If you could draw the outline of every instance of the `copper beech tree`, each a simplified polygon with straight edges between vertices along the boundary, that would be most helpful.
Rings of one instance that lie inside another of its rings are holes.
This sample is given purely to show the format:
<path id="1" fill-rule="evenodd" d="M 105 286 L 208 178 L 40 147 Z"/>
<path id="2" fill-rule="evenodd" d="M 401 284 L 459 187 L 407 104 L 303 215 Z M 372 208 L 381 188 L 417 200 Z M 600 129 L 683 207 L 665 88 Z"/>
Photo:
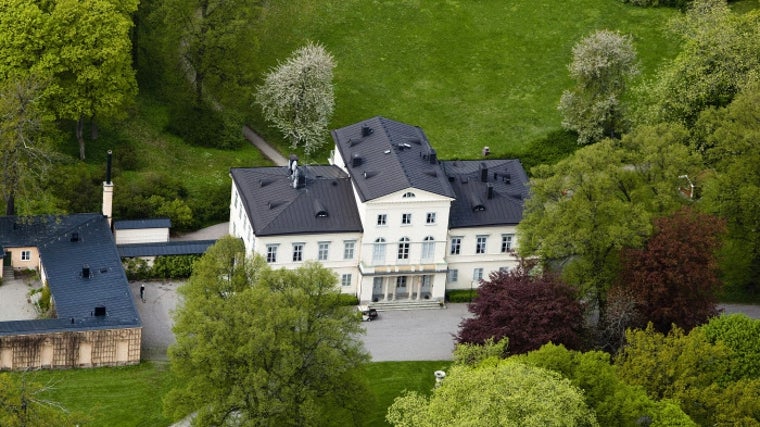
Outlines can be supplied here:
<path id="1" fill-rule="evenodd" d="M 545 274 L 532 275 L 530 265 L 524 261 L 519 267 L 509 272 L 493 272 L 488 280 L 481 284 L 477 297 L 469 309 L 475 316 L 462 321 L 457 338 L 458 342 L 480 344 L 491 338 L 497 341 L 504 337 L 509 337 L 508 351 L 512 354 L 524 353 L 536 349 L 549 342 L 564 345 L 568 348 L 577 349 L 581 346 L 584 320 L 583 311 L 575 289 L 560 282 L 556 276 Z"/>
<path id="2" fill-rule="evenodd" d="M 632 327 L 644 327 L 648 322 L 652 322 L 656 330 L 667 334 L 673 323 L 688 332 L 696 326 L 707 322 L 709 318 L 717 314 L 717 295 L 721 287 L 716 257 L 716 252 L 720 247 L 722 235 L 725 231 L 725 221 L 711 215 L 699 213 L 685 207 L 670 216 L 655 220 L 655 232 L 643 249 L 629 249 L 624 251 L 620 280 L 616 287 L 621 288 L 621 292 L 610 292 L 610 297 L 619 296 L 634 299 Z"/>

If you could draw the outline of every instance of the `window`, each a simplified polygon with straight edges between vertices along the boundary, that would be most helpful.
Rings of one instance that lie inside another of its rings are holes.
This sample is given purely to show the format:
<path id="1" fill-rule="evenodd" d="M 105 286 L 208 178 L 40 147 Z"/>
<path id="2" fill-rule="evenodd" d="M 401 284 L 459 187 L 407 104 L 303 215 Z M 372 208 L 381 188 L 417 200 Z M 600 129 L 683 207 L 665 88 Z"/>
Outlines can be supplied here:
<path id="1" fill-rule="evenodd" d="M 410 238 L 404 237 L 400 239 L 400 242 L 398 246 L 398 250 L 397 259 L 401 260 L 404 259 L 408 259 L 409 257 L 409 250 L 410 246 L 409 239 Z"/>
<path id="2" fill-rule="evenodd" d="M 512 246 L 513 234 L 504 234 L 502 235 L 501 246 L 501 253 L 513 252 L 512 251 Z"/>
<path id="3" fill-rule="evenodd" d="M 476 247 L 476 253 L 478 254 L 482 254 L 486 253 L 486 247 L 487 237 L 485 236 L 477 236 Z"/>
<path id="4" fill-rule="evenodd" d="M 499 267 L 499 273 L 508 273 L 510 269 L 508 268 L 510 267 L 503 266 L 501 267 Z"/>
<path id="5" fill-rule="evenodd" d="M 462 237 L 454 237 L 451 239 L 451 243 L 450 254 L 454 255 L 459 254 L 460 254 Z"/>
<path id="6" fill-rule="evenodd" d="M 386 240 L 383 238 L 379 238 L 375 240 L 373 250 L 373 264 L 380 264 L 384 263 L 385 259 L 386 247 Z"/>
<path id="7" fill-rule="evenodd" d="M 476 281 L 481 281 L 483 278 L 483 268 L 475 268 L 473 271 L 473 280 Z"/>
<path id="8" fill-rule="evenodd" d="M 294 262 L 298 262 L 303 261 L 303 255 L 304 243 L 293 243 L 293 254 L 292 259 Z"/>
<path id="9" fill-rule="evenodd" d="M 270 245 L 266 245 L 267 252 L 266 255 L 266 261 L 269 263 L 276 263 L 277 261 L 277 251 L 278 245 L 272 244 L 268 244 Z"/>
<path id="10" fill-rule="evenodd" d="M 344 259 L 353 259 L 354 257 L 355 243 L 354 239 L 350 241 L 344 241 Z"/>
<path id="11" fill-rule="evenodd" d="M 411 192 L 407 192 L 401 197 L 404 198 L 412 198 L 416 197 L 415 193 Z"/>
<path id="12" fill-rule="evenodd" d="M 435 224 L 436 220 L 436 214 L 435 212 L 431 212 L 426 214 L 426 224 Z"/>
<path id="13" fill-rule="evenodd" d="M 350 274 L 342 274 L 341 279 L 341 286 L 346 287 L 351 286 L 352 279 L 352 275 Z"/>
<path id="14" fill-rule="evenodd" d="M 428 236 L 424 238 L 422 246 L 422 259 L 428 261 L 434 259 L 435 246 L 434 237 Z"/>
<path id="15" fill-rule="evenodd" d="M 407 276 L 398 276 L 396 279 L 396 287 L 399 288 L 406 288 L 407 280 Z"/>
<path id="16" fill-rule="evenodd" d="M 328 259 L 329 251 L 329 242 L 319 242 L 318 245 L 318 260 L 323 261 L 327 260 Z"/>
<path id="17" fill-rule="evenodd" d="M 456 269 L 450 269 L 448 272 L 448 281 L 451 282 L 457 282 L 458 280 L 458 270 Z"/>
<path id="18" fill-rule="evenodd" d="M 402 214 L 402 225 L 407 225 L 411 224 L 411 213 L 406 213 Z"/>
<path id="19" fill-rule="evenodd" d="M 382 226 L 387 225 L 387 214 L 379 214 L 377 217 L 377 224 L 378 226 Z"/>
<path id="20" fill-rule="evenodd" d="M 25 250 L 21 252 L 21 260 L 23 261 L 27 261 L 31 260 L 31 251 L 27 250 Z"/>

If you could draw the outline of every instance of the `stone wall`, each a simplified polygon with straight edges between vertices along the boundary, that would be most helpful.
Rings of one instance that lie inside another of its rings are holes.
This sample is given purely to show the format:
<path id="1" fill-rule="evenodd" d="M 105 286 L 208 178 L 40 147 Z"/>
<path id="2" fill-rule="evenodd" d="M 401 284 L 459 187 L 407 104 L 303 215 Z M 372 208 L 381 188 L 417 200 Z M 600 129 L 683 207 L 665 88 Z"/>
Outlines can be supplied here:
<path id="1" fill-rule="evenodd" d="M 0 336 L 0 370 L 22 370 L 26 369 L 112 366 L 136 364 L 140 362 L 141 328 L 114 329 L 55 332 L 43 334 L 31 334 L 7 336 Z"/>

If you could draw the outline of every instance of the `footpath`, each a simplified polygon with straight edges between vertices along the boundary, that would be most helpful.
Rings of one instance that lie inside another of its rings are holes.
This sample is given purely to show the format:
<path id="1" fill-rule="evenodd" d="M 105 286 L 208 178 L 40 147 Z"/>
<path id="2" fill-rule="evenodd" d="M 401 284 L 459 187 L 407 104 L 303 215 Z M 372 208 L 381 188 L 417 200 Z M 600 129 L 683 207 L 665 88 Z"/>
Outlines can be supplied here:
<path id="1" fill-rule="evenodd" d="M 263 153 L 269 159 L 278 166 L 286 166 L 288 163 L 287 159 L 271 146 L 264 139 L 248 126 L 244 125 L 242 129 L 244 137 Z"/>

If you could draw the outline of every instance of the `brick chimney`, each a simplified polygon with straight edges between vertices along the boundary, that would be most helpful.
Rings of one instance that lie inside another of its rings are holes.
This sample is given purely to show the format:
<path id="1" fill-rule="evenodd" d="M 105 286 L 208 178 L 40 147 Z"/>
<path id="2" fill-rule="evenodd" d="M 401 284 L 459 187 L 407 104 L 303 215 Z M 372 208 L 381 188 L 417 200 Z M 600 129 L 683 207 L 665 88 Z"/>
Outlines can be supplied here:
<path id="1" fill-rule="evenodd" d="M 102 213 L 107 219 L 110 227 L 112 224 L 113 198 L 114 185 L 111 181 L 112 150 L 108 150 L 107 154 L 107 158 L 106 179 L 103 183 L 103 194 Z"/>

